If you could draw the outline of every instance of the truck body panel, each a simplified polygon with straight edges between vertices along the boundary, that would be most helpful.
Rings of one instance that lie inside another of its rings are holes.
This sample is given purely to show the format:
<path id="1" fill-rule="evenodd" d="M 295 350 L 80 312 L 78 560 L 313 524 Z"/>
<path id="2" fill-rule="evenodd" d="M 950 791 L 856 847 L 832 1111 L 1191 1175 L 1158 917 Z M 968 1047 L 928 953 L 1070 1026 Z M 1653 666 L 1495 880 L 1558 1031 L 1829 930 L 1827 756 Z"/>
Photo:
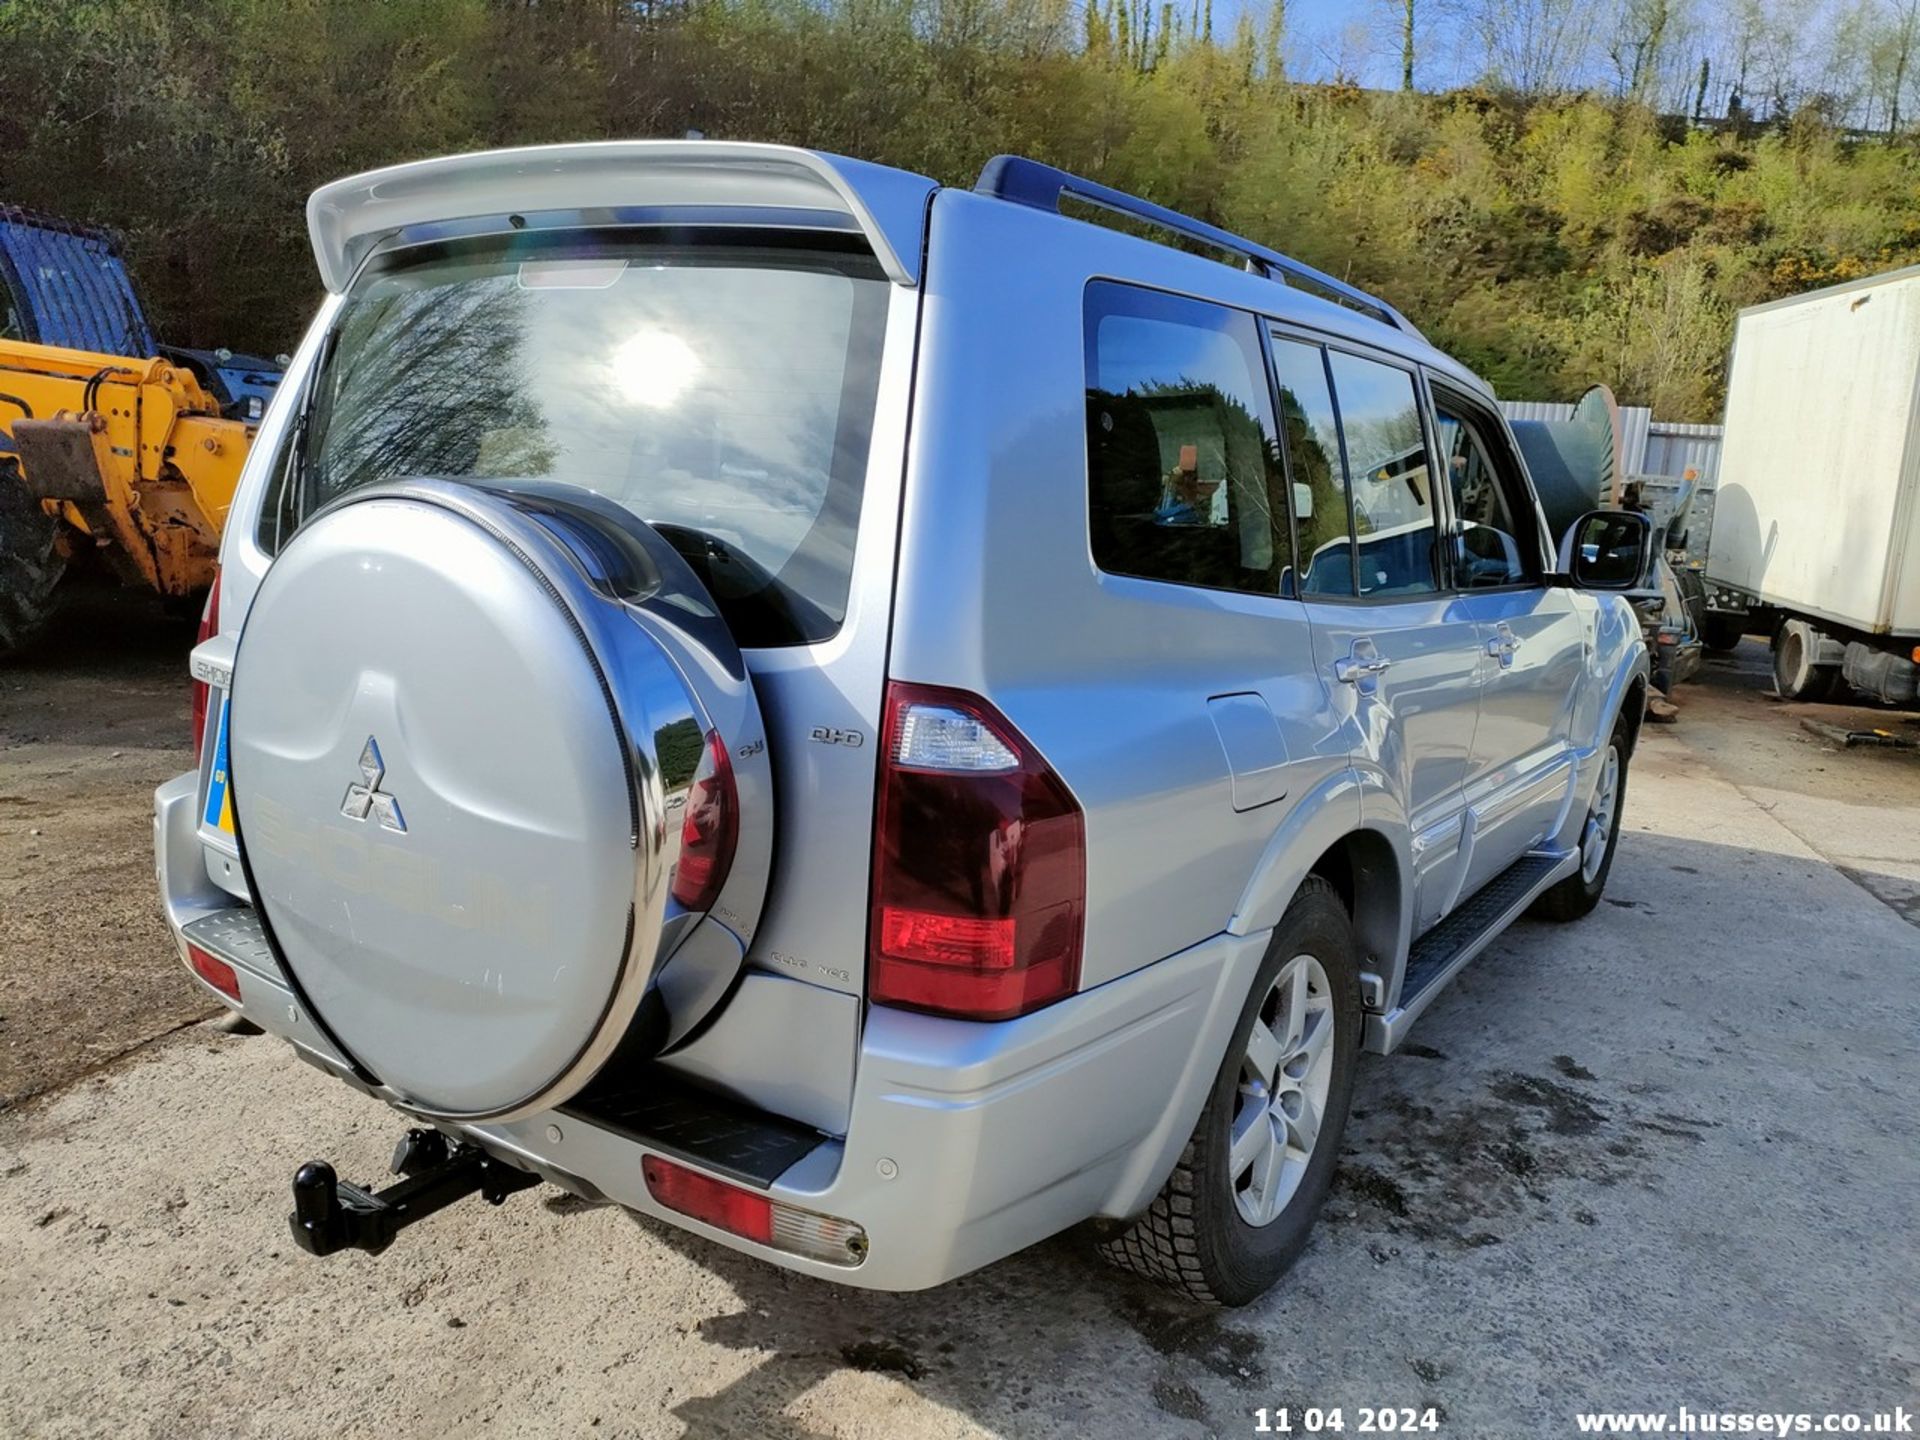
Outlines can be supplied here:
<path id="1" fill-rule="evenodd" d="M 1920 269 L 1911 269 L 1742 311 L 1738 318 L 1729 377 L 1725 437 L 1707 573 L 1710 581 L 1742 590 L 1766 605 L 1873 635 L 1920 635 L 1920 444 L 1916 444 L 1916 392 L 1920 387 Z"/>

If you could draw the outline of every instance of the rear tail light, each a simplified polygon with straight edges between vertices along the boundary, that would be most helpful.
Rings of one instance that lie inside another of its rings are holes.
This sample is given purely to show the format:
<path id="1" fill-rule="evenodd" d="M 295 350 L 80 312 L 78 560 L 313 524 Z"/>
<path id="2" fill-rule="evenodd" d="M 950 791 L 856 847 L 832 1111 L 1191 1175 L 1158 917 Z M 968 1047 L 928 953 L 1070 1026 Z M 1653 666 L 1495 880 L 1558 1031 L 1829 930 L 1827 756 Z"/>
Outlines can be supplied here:
<path id="1" fill-rule="evenodd" d="M 891 681 L 887 691 L 869 942 L 869 993 L 871 1001 L 982 1021 L 1024 1014 L 1072 994 L 1078 985 L 1085 913 L 1085 837 L 1082 810 L 1056 773 L 1005 717 L 983 699 L 965 692 Z"/>
<path id="2" fill-rule="evenodd" d="M 198 756 L 201 750 L 207 721 L 211 687 L 201 681 L 195 679 L 192 683 L 192 710 L 191 737 L 194 755 Z M 195 644 L 203 643 L 218 633 L 219 624 L 218 617 L 220 586 L 220 573 L 217 569 L 204 606 Z"/>
<path id="3" fill-rule="evenodd" d="M 737 844 L 739 821 L 737 791 L 727 747 L 716 730 L 707 732 L 703 756 L 687 796 L 683 814 L 680 850 L 671 891 L 675 900 L 687 910 L 710 911 L 726 881 Z"/>
<path id="4" fill-rule="evenodd" d="M 188 943 L 186 948 L 189 967 L 201 978 L 215 989 L 236 1002 L 241 1000 L 240 988 L 235 970 L 230 964 L 214 956 L 198 946 Z"/>
<path id="5" fill-rule="evenodd" d="M 642 1159 L 643 1175 L 650 1195 L 662 1206 L 743 1238 L 826 1263 L 847 1266 L 859 1265 L 867 1254 L 867 1239 L 863 1228 L 853 1222 L 788 1205 L 765 1194 L 735 1186 L 650 1154 Z"/>

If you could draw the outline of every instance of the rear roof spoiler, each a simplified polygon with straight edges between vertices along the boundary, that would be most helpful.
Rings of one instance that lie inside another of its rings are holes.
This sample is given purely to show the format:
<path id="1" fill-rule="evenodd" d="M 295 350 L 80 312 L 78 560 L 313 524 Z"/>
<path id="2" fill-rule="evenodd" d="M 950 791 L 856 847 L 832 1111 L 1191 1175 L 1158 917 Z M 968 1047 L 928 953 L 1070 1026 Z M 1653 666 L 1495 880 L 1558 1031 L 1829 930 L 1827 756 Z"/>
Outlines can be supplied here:
<path id="1" fill-rule="evenodd" d="M 703 211 L 766 210 L 838 214 L 859 227 L 891 281 L 912 287 L 919 282 L 928 200 L 936 184 L 925 177 L 836 155 L 777 145 L 692 140 L 595 142 L 488 151 L 407 163 L 336 180 L 313 192 L 308 204 L 308 228 L 321 277 L 329 292 L 343 293 L 359 265 L 384 238 L 411 226 L 551 210 L 695 207 Z"/>

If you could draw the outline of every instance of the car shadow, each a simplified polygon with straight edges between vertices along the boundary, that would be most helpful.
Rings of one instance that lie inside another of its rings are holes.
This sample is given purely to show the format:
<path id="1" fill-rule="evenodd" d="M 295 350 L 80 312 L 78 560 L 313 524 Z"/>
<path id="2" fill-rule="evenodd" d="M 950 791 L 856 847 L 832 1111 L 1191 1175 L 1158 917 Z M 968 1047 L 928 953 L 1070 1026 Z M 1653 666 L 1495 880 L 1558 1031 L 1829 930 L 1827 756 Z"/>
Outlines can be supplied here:
<path id="1" fill-rule="evenodd" d="M 988 1431 L 1013 1435 L 1082 1434 L 1101 1417 L 1124 1417 L 1135 1431 L 1190 1433 L 1194 1424 L 1239 1424 L 1258 1404 L 1267 1376 L 1261 1337 L 1247 1326 L 1255 1311 L 1225 1312 L 1195 1305 L 1106 1265 L 1098 1256 L 1092 1227 L 1080 1227 L 933 1290 L 905 1293 L 859 1290 L 789 1272 L 648 1217 L 627 1212 L 636 1229 L 727 1282 L 738 1305 L 692 1322 L 690 1331 L 709 1344 L 756 1358 L 754 1366 L 711 1394 L 691 1395 L 670 1407 L 691 1436 L 748 1434 L 780 1440 L 814 1440 L 831 1432 L 810 1427 L 805 1396 L 851 1372 L 885 1377 Z M 1247 1395 L 1237 1418 L 1216 1414 L 1200 1391 L 1222 1383 Z M 561 1215 L 600 1207 L 556 1197 L 547 1206 Z"/>
<path id="2" fill-rule="evenodd" d="M 1580 925 L 1524 921 L 1500 939 L 1424 1014 L 1411 1042 L 1392 1058 L 1364 1058 L 1333 1192 L 1301 1262 L 1273 1292 L 1240 1311 L 1205 1310 L 1105 1265 L 1084 1226 L 928 1292 L 896 1294 L 854 1290 L 795 1274 L 638 1215 L 636 1230 L 724 1281 L 732 1297 L 713 1313 L 683 1317 L 683 1330 L 752 1362 L 715 1388 L 674 1396 L 667 1409 L 693 1436 L 754 1435 L 793 1440 L 842 1433 L 850 1385 L 883 1435 L 887 1401 L 874 1376 L 951 1415 L 953 1432 L 1077 1436 L 1117 1425 L 1138 1434 L 1251 1434 L 1256 1408 L 1348 1403 L 1436 1406 L 1443 1428 L 1524 1410 L 1544 1426 L 1568 1396 L 1600 1392 L 1620 1354 L 1581 1348 L 1602 1315 L 1583 1300 L 1548 1314 L 1540 1303 L 1600 1269 L 1624 1286 L 1714 1289 L 1729 1266 L 1745 1275 L 1771 1252 L 1766 1176 L 1833 1162 L 1835 1136 L 1782 1121 L 1801 1076 L 1793 1059 L 1760 1061 L 1749 1037 L 1788 1025 L 1795 1058 L 1843 1035 L 1866 1066 L 1888 1064 L 1913 1003 L 1905 991 L 1871 1024 L 1850 998 L 1911 976 L 1883 952 L 1906 928 L 1887 915 L 1847 906 L 1848 941 L 1834 944 L 1848 882 L 1816 859 L 1635 830 L 1626 834 L 1606 904 Z M 1653 1298 L 1609 1344 L 1639 1361 L 1698 1350 L 1699 1308 Z M 1864 1113 L 1843 1146 L 1882 1145 L 1910 1131 L 1888 1088 L 1858 1097 Z M 1783 974 L 1825 945 L 1838 986 L 1780 1009 Z M 1819 1277 L 1770 1270 L 1768 1304 L 1789 1313 Z M 1523 1404 L 1486 1368 L 1499 1362 L 1531 1376 L 1538 1390 Z M 1868 1296 L 1834 1323 L 1856 1335 L 1885 1302 Z M 1754 1365 L 1715 1359 L 1713 1372 L 1729 1384 L 1759 1379 Z M 1799 1350 L 1764 1363 L 1812 1364 Z M 1691 1217 L 1716 1215 L 1707 1241 Z"/>

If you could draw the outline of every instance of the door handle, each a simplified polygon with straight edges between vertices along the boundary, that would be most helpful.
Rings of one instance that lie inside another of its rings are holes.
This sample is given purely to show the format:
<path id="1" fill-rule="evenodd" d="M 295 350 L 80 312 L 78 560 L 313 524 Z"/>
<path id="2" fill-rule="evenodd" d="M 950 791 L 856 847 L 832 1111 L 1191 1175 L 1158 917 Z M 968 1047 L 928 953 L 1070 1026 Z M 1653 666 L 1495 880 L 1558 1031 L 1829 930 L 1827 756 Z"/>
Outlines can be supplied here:
<path id="1" fill-rule="evenodd" d="M 1368 659 L 1343 658 L 1335 662 L 1336 676 L 1342 683 L 1356 683 L 1363 677 L 1380 675 L 1390 668 L 1392 661 L 1386 658 L 1376 656 Z"/>
<path id="2" fill-rule="evenodd" d="M 1520 640 L 1504 621 L 1497 625 L 1495 635 L 1485 642 L 1485 651 L 1488 656 L 1497 659 L 1502 669 L 1510 667 L 1513 656 L 1520 647 Z"/>
<path id="3" fill-rule="evenodd" d="M 1361 637 L 1353 642 L 1349 656 L 1335 660 L 1334 669 L 1338 682 L 1355 685 L 1365 693 L 1371 693 L 1378 677 L 1391 667 L 1392 661 L 1378 652 L 1371 638 Z"/>

